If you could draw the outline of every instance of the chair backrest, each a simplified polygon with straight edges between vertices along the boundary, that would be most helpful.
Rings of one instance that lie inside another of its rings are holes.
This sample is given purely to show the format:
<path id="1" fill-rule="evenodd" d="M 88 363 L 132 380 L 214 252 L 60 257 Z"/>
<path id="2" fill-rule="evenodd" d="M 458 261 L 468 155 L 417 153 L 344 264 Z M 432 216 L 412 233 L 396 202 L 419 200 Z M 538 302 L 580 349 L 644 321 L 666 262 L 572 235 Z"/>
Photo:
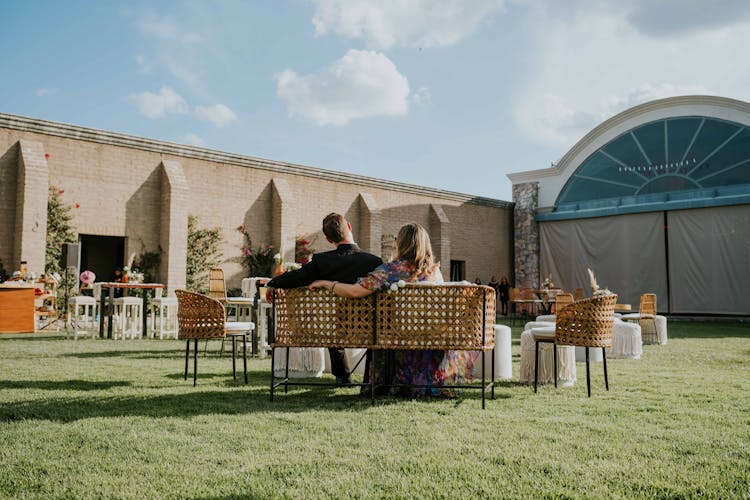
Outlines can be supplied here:
<path id="1" fill-rule="evenodd" d="M 555 311 L 560 311 L 564 307 L 568 305 L 573 303 L 574 301 L 573 295 L 569 293 L 558 293 L 555 297 Z"/>
<path id="2" fill-rule="evenodd" d="M 520 292 L 518 288 L 509 288 L 509 300 L 511 301 L 515 301 L 519 299 L 520 297 Z"/>
<path id="3" fill-rule="evenodd" d="M 208 296 L 221 301 L 225 301 L 227 297 L 226 292 L 226 288 L 223 269 L 219 268 L 214 268 L 210 270 L 209 279 L 209 287 Z"/>
<path id="4" fill-rule="evenodd" d="M 575 293 L 575 301 L 578 301 L 583 299 L 584 297 L 584 292 L 583 288 L 576 288 Z"/>
<path id="5" fill-rule="evenodd" d="M 533 300 L 537 299 L 537 296 L 533 289 L 529 288 L 524 288 L 520 290 L 520 298 L 522 299 L 529 300 Z"/>
<path id="6" fill-rule="evenodd" d="M 640 299 L 639 310 L 639 314 L 647 314 L 656 315 L 656 294 L 650 293 L 646 293 L 641 295 Z"/>
<path id="7" fill-rule="evenodd" d="M 206 296 L 182 290 L 175 290 L 178 302 L 177 316 L 178 320 L 178 339 L 205 339 L 222 338 L 226 337 L 225 320 L 225 310 L 223 305 L 217 300 Z"/>
<path id="8" fill-rule="evenodd" d="M 594 347 L 612 347 L 612 332 L 614 320 L 614 307 L 617 301 L 617 295 L 612 294 L 577 301 L 563 308 L 556 313 L 555 344 L 564 345 Z"/>

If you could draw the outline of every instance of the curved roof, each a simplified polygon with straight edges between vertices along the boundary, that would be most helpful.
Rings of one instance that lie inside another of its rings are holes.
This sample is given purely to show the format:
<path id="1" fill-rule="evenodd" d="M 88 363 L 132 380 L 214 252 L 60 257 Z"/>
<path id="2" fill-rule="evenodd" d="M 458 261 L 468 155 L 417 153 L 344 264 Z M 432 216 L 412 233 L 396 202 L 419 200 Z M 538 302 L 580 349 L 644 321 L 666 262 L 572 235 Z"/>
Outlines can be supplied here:
<path id="1" fill-rule="evenodd" d="M 540 206 L 548 205 L 547 211 L 538 215 L 539 220 L 566 219 L 648 211 L 750 203 L 750 104 L 726 98 L 703 96 L 686 96 L 653 101 L 627 110 L 600 124 L 576 144 L 554 168 L 509 175 L 513 183 L 538 181 L 540 185 Z"/>

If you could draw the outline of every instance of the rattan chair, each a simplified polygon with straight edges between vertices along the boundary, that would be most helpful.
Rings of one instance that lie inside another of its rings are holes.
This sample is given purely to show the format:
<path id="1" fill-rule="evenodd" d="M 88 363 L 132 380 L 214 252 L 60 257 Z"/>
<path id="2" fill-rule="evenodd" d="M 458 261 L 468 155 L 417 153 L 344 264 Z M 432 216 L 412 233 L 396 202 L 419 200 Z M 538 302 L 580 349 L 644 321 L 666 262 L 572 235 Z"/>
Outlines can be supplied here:
<path id="1" fill-rule="evenodd" d="M 584 297 L 584 292 L 583 288 L 576 288 L 574 296 L 575 300 L 575 301 L 582 300 Z"/>
<path id="2" fill-rule="evenodd" d="M 573 294 L 567 293 L 558 293 L 555 297 L 555 312 L 559 311 L 564 307 L 570 304 L 574 303 L 574 299 Z"/>
<path id="3" fill-rule="evenodd" d="M 659 343 L 656 321 L 657 308 L 656 307 L 656 294 L 650 293 L 641 294 L 638 313 L 625 314 L 620 318 L 624 321 L 629 321 L 638 322 L 641 328 L 644 343 L 649 344 Z"/>
<path id="4" fill-rule="evenodd" d="M 540 342 L 554 343 L 554 381 L 557 388 L 557 346 L 585 346 L 587 391 L 589 398 L 591 394 L 590 385 L 589 347 L 602 347 L 605 388 L 609 391 L 605 349 L 612 346 L 612 332 L 614 320 L 614 307 L 617 301 L 617 295 L 612 294 L 578 301 L 562 308 L 556 312 L 556 321 L 554 329 L 533 329 L 532 333 L 535 344 L 535 368 L 534 391 L 537 391 L 539 347 Z"/>
<path id="5" fill-rule="evenodd" d="M 226 286 L 223 268 L 214 268 L 210 270 L 209 279 L 209 289 L 208 296 L 220 301 L 227 309 L 231 308 L 235 310 L 235 316 L 238 321 L 249 317 L 254 300 L 252 297 L 228 297 L 226 291 Z"/>
<path id="6" fill-rule="evenodd" d="M 247 338 L 254 330 L 254 324 L 250 322 L 227 322 L 224 305 L 218 300 L 203 295 L 181 290 L 175 290 L 178 301 L 178 338 L 187 340 L 185 359 L 185 368 L 184 379 L 187 380 L 190 348 L 190 341 L 194 339 L 194 387 L 197 382 L 197 365 L 198 339 L 219 339 L 223 340 L 229 337 L 232 341 L 232 359 L 233 377 L 236 381 L 236 341 L 241 337 L 243 348 L 244 376 L 246 385 L 248 383 L 247 366 Z"/>

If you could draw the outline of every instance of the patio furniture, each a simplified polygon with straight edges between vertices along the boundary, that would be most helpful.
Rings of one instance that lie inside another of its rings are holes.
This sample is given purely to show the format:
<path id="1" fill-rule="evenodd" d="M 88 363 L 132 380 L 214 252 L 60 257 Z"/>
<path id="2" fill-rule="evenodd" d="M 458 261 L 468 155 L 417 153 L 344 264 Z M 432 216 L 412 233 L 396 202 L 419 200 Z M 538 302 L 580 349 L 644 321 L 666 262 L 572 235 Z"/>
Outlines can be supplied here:
<path id="1" fill-rule="evenodd" d="M 617 300 L 617 295 L 610 294 L 579 301 L 565 307 L 558 312 L 554 329 L 547 327 L 532 330 L 532 334 L 535 344 L 535 377 L 534 390 L 537 391 L 539 343 L 550 343 L 554 345 L 580 346 L 585 348 L 587 383 L 587 393 L 590 398 L 590 384 L 589 347 L 601 347 L 604 355 L 605 349 L 612 346 L 612 334 L 614 319 L 614 306 Z M 606 356 L 602 357 L 606 390 L 608 390 L 608 378 L 606 364 Z M 555 374 L 557 368 L 555 355 Z"/>
<path id="2" fill-rule="evenodd" d="M 113 300 L 114 314 L 116 320 L 114 324 L 114 337 L 120 336 L 123 342 L 128 335 L 132 340 L 136 337 L 143 338 L 144 330 L 142 324 L 143 314 L 142 299 L 135 297 L 121 297 Z"/>
<path id="3" fill-rule="evenodd" d="M 149 306 L 151 317 L 151 325 L 153 333 L 155 339 L 158 331 L 159 339 L 163 339 L 165 335 L 174 337 L 176 339 L 178 335 L 178 326 L 177 317 L 178 301 L 176 297 L 163 297 L 159 296 L 152 299 Z"/>
<path id="4" fill-rule="evenodd" d="M 107 337 L 112 339 L 113 328 L 114 300 L 114 295 L 115 289 L 122 289 L 123 291 L 134 290 L 142 290 L 142 307 L 141 312 L 146 311 L 148 306 L 148 295 L 150 290 L 155 295 L 156 290 L 163 289 L 165 285 L 158 283 L 103 282 L 94 284 L 95 295 L 98 288 L 100 290 L 99 299 L 100 306 L 99 325 L 99 334 L 100 338 L 104 338 L 104 326 L 105 318 L 108 320 Z M 146 314 L 141 314 L 141 328 L 142 336 L 147 337 L 148 320 Z"/>
<path id="5" fill-rule="evenodd" d="M 179 328 L 178 337 L 187 341 L 186 347 L 184 380 L 187 380 L 190 349 L 190 341 L 194 340 L 194 351 L 193 386 L 197 385 L 197 365 L 198 343 L 199 339 L 218 339 L 223 340 L 228 337 L 232 339 L 232 361 L 233 377 L 236 381 L 236 364 L 237 340 L 242 339 L 243 363 L 245 384 L 248 384 L 247 365 L 247 338 L 254 331 L 255 325 L 251 322 L 227 322 L 225 307 L 220 301 L 207 296 L 182 290 L 176 290 L 178 305 L 177 315 Z"/>
<path id="6" fill-rule="evenodd" d="M 409 283 L 395 291 L 382 291 L 365 298 L 351 299 L 336 296 L 328 290 L 300 288 L 275 290 L 273 304 L 276 329 L 273 348 L 316 347 L 368 348 L 373 349 L 373 366 L 378 356 L 385 356 L 389 350 L 450 350 L 491 351 L 494 347 L 495 291 L 491 287 L 478 285 L 452 284 L 435 285 Z M 322 382 L 291 381 L 287 375 L 276 381 L 274 348 L 272 353 L 271 388 L 270 396 L 272 401 L 275 388 L 299 385 L 312 386 L 335 385 Z M 485 358 L 481 355 L 482 371 L 482 385 L 461 384 L 440 386 L 440 388 L 472 388 L 481 390 L 483 409 L 487 390 L 491 389 L 494 400 L 494 380 L 486 381 Z M 374 404 L 375 377 L 371 377 L 368 387 Z M 410 387 L 434 388 L 430 384 Z"/>
<path id="7" fill-rule="evenodd" d="M 569 293 L 561 293 L 556 294 L 555 299 L 555 312 L 566 306 L 574 302 L 573 295 Z M 555 314 L 548 314 L 546 315 L 541 315 L 536 317 L 536 321 L 555 322 L 556 318 Z"/>
<path id="8" fill-rule="evenodd" d="M 656 320 L 656 294 L 650 293 L 641 294 L 638 313 L 625 314 L 620 318 L 624 321 L 632 321 L 636 322 L 640 325 L 644 343 L 649 344 L 655 344 L 659 343 L 659 339 L 657 331 Z"/>
<path id="9" fill-rule="evenodd" d="M 79 335 L 90 335 L 94 338 L 96 331 L 97 302 L 95 298 L 82 295 L 69 297 L 68 304 L 68 313 L 66 323 L 66 338 L 70 337 L 71 329 L 74 340 L 77 340 Z"/>
<path id="10" fill-rule="evenodd" d="M 210 270 L 209 281 L 209 291 L 207 295 L 218 300 L 224 304 L 227 310 L 227 314 L 229 314 L 229 308 L 234 309 L 235 313 L 235 318 L 239 321 L 250 319 L 251 310 L 253 303 L 253 299 L 249 297 L 228 297 L 226 291 L 226 286 L 223 268 L 214 268 Z"/>

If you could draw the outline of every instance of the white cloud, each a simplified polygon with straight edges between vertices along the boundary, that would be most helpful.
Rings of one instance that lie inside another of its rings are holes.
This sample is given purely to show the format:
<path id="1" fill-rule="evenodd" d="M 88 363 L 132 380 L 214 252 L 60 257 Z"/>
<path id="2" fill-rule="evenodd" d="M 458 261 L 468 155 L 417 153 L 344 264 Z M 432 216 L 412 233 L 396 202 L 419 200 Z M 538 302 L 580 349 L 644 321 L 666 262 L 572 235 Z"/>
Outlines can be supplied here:
<path id="1" fill-rule="evenodd" d="M 230 108 L 223 104 L 217 104 L 212 106 L 196 106 L 195 111 L 195 115 L 199 118 L 210 122 L 220 129 L 238 118 L 236 115 Z"/>
<path id="2" fill-rule="evenodd" d="M 58 89 L 54 88 L 38 88 L 35 93 L 39 97 L 46 97 L 54 95 L 58 92 Z"/>
<path id="3" fill-rule="evenodd" d="M 192 133 L 187 133 L 182 136 L 180 140 L 184 143 L 190 145 L 198 147 L 204 147 L 206 144 L 202 138 L 196 134 Z"/>
<path id="4" fill-rule="evenodd" d="M 452 45 L 472 34 L 484 19 L 504 10 L 504 0 L 407 0 L 376 2 L 369 0 L 313 0 L 315 11 L 312 21 L 317 35 L 324 35 L 330 32 L 348 38 L 364 39 L 370 47 L 387 49 L 395 45 L 425 47 Z"/>
<path id="5" fill-rule="evenodd" d="M 201 36 L 196 34 L 183 31 L 179 25 L 170 16 L 159 17 L 152 12 L 144 12 L 138 22 L 138 26 L 143 33 L 159 38 L 178 42 L 184 44 L 192 44 L 201 43 L 203 40 Z"/>
<path id="6" fill-rule="evenodd" d="M 426 105 L 431 103 L 431 93 L 427 87 L 421 87 L 414 92 L 413 92 L 411 96 L 411 100 L 417 105 Z"/>
<path id="7" fill-rule="evenodd" d="M 528 66 L 536 69 L 526 80 L 520 82 L 514 113 L 517 124 L 528 138 L 536 142 L 562 148 L 569 147 L 602 121 L 632 106 L 655 99 L 688 94 L 715 94 L 747 100 L 750 95 L 750 68 L 744 55 L 750 35 L 750 22 L 708 20 L 699 27 L 667 37 L 655 36 L 632 23 L 633 12 L 648 7 L 640 0 L 625 0 L 621 3 L 573 1 L 563 3 L 547 0 L 527 4 L 526 31 L 533 39 L 537 49 L 529 55 Z"/>
<path id="8" fill-rule="evenodd" d="M 169 87 L 162 87 L 157 95 L 147 91 L 137 94 L 131 94 L 129 97 L 136 105 L 140 113 L 151 119 L 163 118 L 169 114 L 184 114 L 188 112 L 188 106 L 185 100 L 179 94 Z"/>
<path id="9" fill-rule="evenodd" d="M 345 125 L 352 119 L 377 116 L 396 116 L 405 115 L 408 111 L 409 84 L 407 78 L 401 74 L 391 60 L 381 53 L 369 51 L 350 50 L 340 59 L 316 73 L 305 75 L 300 75 L 289 69 L 275 75 L 277 86 L 277 95 L 286 102 L 290 116 L 298 116 L 309 120 L 318 125 Z"/>

